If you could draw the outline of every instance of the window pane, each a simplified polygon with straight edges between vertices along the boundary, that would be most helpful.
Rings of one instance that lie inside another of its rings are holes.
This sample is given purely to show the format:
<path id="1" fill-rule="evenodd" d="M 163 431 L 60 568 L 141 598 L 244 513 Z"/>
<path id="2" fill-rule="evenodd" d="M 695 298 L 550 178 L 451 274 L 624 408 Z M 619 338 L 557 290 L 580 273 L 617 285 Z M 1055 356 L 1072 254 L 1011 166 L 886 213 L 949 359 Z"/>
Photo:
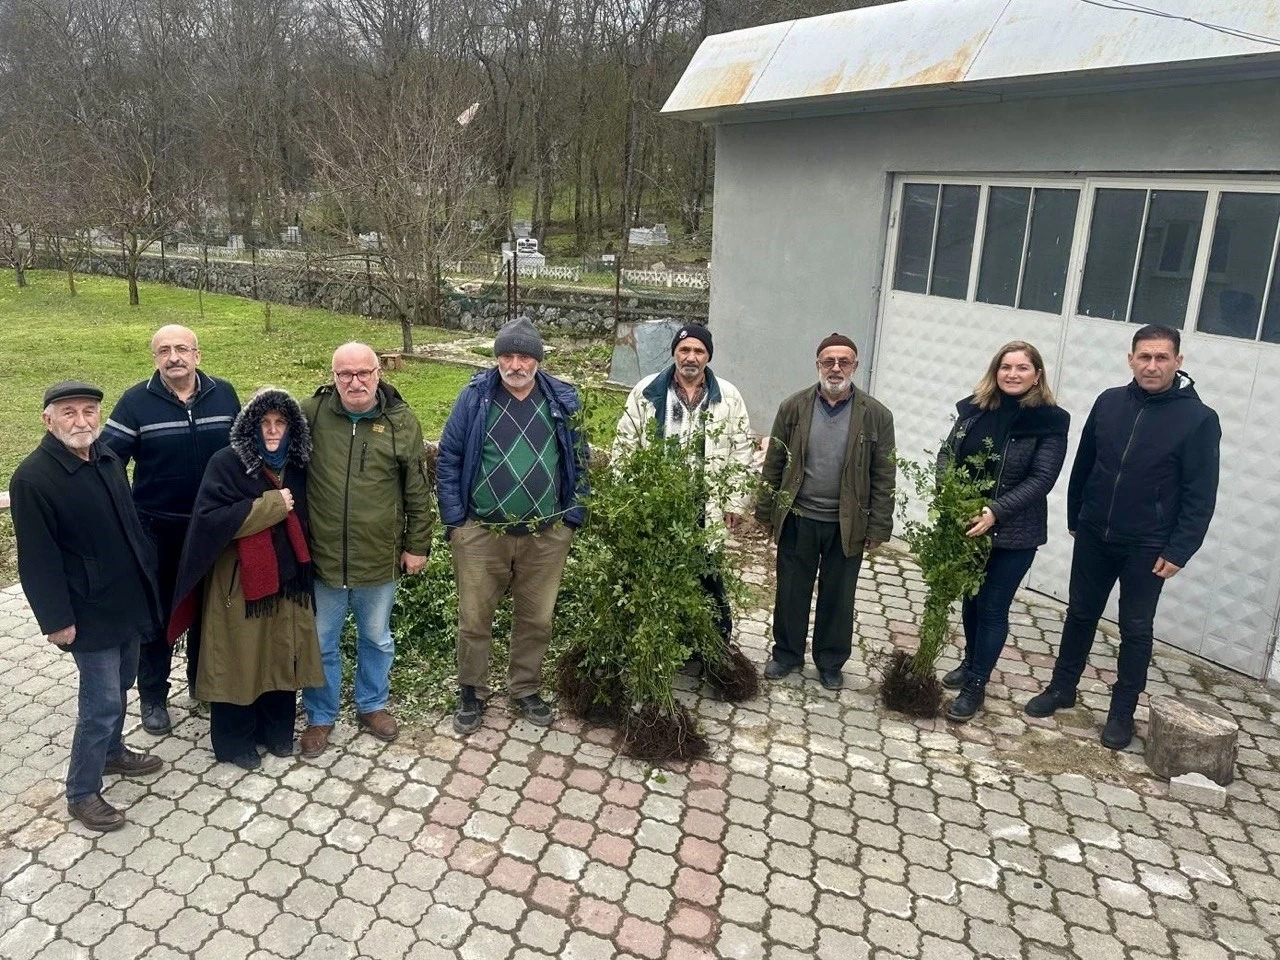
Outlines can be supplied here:
<path id="1" fill-rule="evenodd" d="M 1020 303 L 1020 308 L 1061 314 L 1079 195 L 1078 190 L 1038 188 L 1035 193 Z"/>
<path id="2" fill-rule="evenodd" d="M 1127 312 L 1134 260 L 1142 225 L 1142 216 L 1145 203 L 1145 191 L 1128 189 L 1098 189 L 1095 197 L 1084 274 L 1077 312 L 1082 315 L 1124 320 Z"/>
<path id="3" fill-rule="evenodd" d="M 1017 286 L 1023 250 L 1027 213 L 1031 194 L 1030 188 L 992 187 L 989 192 L 982 256 L 976 299 L 982 302 L 1012 306 L 1016 303 Z"/>
<path id="4" fill-rule="evenodd" d="M 943 186 L 930 294 L 956 299 L 966 299 L 968 291 L 970 267 L 977 219 L 979 188 L 975 186 L 949 186 Z"/>
<path id="5" fill-rule="evenodd" d="M 1197 326 L 1200 331 L 1250 339 L 1255 338 L 1280 215 L 1280 194 L 1223 193 L 1221 198 L 1215 224 L 1205 285 Z"/>
<path id="6" fill-rule="evenodd" d="M 935 184 L 921 184 L 909 183 L 904 185 L 898 250 L 894 284 L 895 289 L 919 293 L 926 293 L 938 193 L 939 187 Z"/>
<path id="7" fill-rule="evenodd" d="M 1180 329 L 1184 326 L 1193 271 L 1207 196 L 1204 192 L 1152 190 L 1134 299 L 1130 319 L 1137 324 L 1157 323 Z"/>

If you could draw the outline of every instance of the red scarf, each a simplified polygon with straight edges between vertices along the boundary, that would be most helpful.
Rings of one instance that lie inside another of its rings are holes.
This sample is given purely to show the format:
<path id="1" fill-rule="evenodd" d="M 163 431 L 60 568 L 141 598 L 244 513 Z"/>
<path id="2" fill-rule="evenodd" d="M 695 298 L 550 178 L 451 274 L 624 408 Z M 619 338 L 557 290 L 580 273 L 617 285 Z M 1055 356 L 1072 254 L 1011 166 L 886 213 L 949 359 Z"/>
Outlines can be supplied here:
<path id="1" fill-rule="evenodd" d="M 277 595 L 280 589 L 279 569 L 271 534 L 272 527 L 236 541 L 240 565 L 242 591 L 246 602 L 251 602 Z M 286 534 L 296 559 L 301 564 L 309 563 L 311 559 L 300 521 L 296 513 L 291 509 L 284 520 Z M 270 471 L 263 467 L 262 474 L 278 489 L 282 488 L 281 480 Z"/>

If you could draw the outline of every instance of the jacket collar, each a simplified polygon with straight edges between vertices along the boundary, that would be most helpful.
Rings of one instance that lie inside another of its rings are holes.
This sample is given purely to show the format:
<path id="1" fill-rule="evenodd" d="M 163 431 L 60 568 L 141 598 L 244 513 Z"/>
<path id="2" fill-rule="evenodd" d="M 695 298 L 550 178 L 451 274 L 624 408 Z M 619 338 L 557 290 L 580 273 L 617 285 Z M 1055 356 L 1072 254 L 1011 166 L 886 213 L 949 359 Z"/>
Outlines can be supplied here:
<path id="1" fill-rule="evenodd" d="M 158 370 L 153 372 L 147 384 L 148 392 L 155 394 L 177 405 L 184 405 L 164 382 Z M 197 368 L 195 372 L 197 386 L 190 403 L 194 404 L 213 389 L 214 381 Z"/>
<path id="2" fill-rule="evenodd" d="M 1170 389 L 1157 394 L 1148 393 L 1139 386 L 1135 377 L 1127 386 L 1129 394 L 1139 401 L 1144 402 L 1162 403 L 1191 398 L 1199 399 L 1194 386 L 1196 382 L 1185 371 L 1177 370 Z"/>
<path id="3" fill-rule="evenodd" d="M 660 372 L 645 390 L 644 395 L 656 408 L 661 409 L 665 407 L 665 396 L 670 389 L 675 378 L 675 367 L 674 363 Z M 722 394 L 716 376 L 708 365 L 705 372 L 708 405 L 722 402 Z"/>
<path id="4" fill-rule="evenodd" d="M 73 474 L 82 467 L 94 464 L 99 460 L 116 458 L 114 452 L 99 440 L 95 441 L 91 448 L 91 458 L 88 462 L 75 455 L 60 441 L 51 433 L 46 430 L 39 446 L 69 473 Z"/>

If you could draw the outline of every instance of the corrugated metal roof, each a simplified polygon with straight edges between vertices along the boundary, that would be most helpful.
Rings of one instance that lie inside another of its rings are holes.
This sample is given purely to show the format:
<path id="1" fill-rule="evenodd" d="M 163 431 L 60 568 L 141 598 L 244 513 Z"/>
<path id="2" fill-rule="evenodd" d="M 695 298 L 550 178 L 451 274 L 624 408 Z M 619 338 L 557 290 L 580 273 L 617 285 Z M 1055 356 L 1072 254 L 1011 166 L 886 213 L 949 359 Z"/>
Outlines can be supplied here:
<path id="1" fill-rule="evenodd" d="M 734 119 L 738 113 L 767 111 L 785 114 L 807 106 L 895 106 L 912 101 L 937 103 L 1063 86 L 1085 89 L 1170 78 L 1280 71 L 1280 0 L 1034 0 L 902 0 L 896 3 L 769 25 L 706 37 L 664 107 L 663 113 L 699 119 Z"/>

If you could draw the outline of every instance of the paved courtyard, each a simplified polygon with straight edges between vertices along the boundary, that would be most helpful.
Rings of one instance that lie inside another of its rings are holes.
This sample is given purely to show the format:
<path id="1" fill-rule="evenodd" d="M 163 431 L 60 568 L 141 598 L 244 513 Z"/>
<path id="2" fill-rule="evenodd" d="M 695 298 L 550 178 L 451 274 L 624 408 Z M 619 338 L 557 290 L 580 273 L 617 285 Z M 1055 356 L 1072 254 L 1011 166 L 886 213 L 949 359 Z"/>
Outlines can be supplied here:
<path id="1" fill-rule="evenodd" d="M 127 810 L 129 826 L 98 837 L 69 820 L 61 794 L 75 695 L 73 662 L 44 643 L 16 586 L 0 592 L 0 958 L 30 958 L 380 958 L 743 958 L 856 960 L 1081 957 L 1093 960 L 1275 958 L 1280 929 L 1280 700 L 1263 687 L 1160 648 L 1150 692 L 1193 691 L 1224 703 L 1242 723 L 1239 771 L 1224 811 L 1184 806 L 1145 770 L 1140 741 L 1118 756 L 1097 744 L 1113 651 L 1098 651 L 1080 707 L 1046 721 L 1027 720 L 1019 706 L 1047 678 L 1063 612 L 1049 601 L 1025 596 L 1015 606 L 1014 638 L 989 691 L 987 712 L 968 726 L 906 721 L 875 706 L 871 662 L 894 643 L 911 644 L 910 614 L 922 600 L 919 574 L 902 557 L 886 552 L 866 567 L 860 587 L 859 645 L 839 695 L 822 690 L 812 670 L 765 688 L 760 700 L 734 707 L 705 697 L 693 681 L 680 682 L 714 741 L 714 758 L 681 771 L 655 771 L 618 757 L 612 736 L 562 719 L 545 731 L 492 709 L 479 733 L 463 743 L 442 723 L 385 745 L 340 726 L 337 747 L 315 761 L 270 757 L 255 774 L 212 762 L 206 722 L 179 697 L 174 735 L 156 740 L 141 732 L 133 706 L 128 741 L 163 756 L 168 769 L 149 781 L 109 781 L 106 797 Z M 764 661 L 767 610 L 743 621 L 743 642 L 753 660 Z"/>

